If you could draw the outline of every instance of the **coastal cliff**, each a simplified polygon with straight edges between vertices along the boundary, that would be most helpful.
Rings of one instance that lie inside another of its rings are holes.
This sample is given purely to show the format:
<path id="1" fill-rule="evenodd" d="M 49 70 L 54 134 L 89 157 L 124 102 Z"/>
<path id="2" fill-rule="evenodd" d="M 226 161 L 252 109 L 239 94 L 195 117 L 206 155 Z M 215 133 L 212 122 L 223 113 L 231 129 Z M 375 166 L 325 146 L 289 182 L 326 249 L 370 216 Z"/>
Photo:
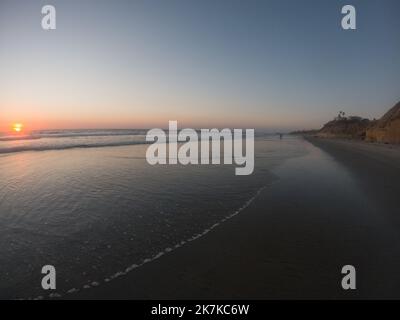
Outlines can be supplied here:
<path id="1" fill-rule="evenodd" d="M 345 117 L 343 112 L 341 111 L 335 119 L 325 124 L 321 129 L 317 130 L 297 131 L 291 133 L 295 134 L 310 135 L 318 137 L 329 138 L 341 138 L 363 140 L 370 142 L 386 143 L 391 144 L 400 144 L 400 101 L 378 120 L 370 120 L 355 116 Z"/>
<path id="2" fill-rule="evenodd" d="M 399 102 L 385 114 L 382 118 L 377 121 L 371 126 L 367 128 L 366 133 L 366 141 L 376 142 L 396 144 L 400 144 L 400 102 Z"/>
<path id="3" fill-rule="evenodd" d="M 366 135 L 366 130 L 371 124 L 370 120 L 357 117 L 350 117 L 346 118 L 338 118 L 329 122 L 324 125 L 322 129 L 318 131 L 317 136 L 331 138 L 341 138 L 360 139 L 364 139 Z"/>

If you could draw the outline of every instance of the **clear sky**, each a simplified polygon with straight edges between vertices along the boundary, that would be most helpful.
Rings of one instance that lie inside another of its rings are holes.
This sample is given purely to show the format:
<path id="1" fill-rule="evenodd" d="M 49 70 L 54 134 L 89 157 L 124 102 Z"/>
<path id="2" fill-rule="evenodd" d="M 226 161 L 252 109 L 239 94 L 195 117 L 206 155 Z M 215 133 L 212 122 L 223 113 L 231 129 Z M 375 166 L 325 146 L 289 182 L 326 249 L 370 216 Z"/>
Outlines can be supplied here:
<path id="1" fill-rule="evenodd" d="M 286 130 L 318 127 L 335 116 L 339 111 L 371 118 L 379 117 L 400 99 L 400 0 L 394 0 L 281 0 L 277 1 L 259 0 L 186 0 L 96 1 L 54 0 L 38 1 L 0 0 L 0 130 L 15 122 L 21 122 L 34 129 L 65 128 L 140 128 L 167 127 L 167 120 L 178 120 L 179 126 L 257 128 Z M 346 4 L 353 4 L 357 10 L 357 31 L 345 31 L 341 29 L 341 7 Z M 47 4 L 55 5 L 57 12 L 57 30 L 44 32 L 41 27 L 41 7 Z"/>

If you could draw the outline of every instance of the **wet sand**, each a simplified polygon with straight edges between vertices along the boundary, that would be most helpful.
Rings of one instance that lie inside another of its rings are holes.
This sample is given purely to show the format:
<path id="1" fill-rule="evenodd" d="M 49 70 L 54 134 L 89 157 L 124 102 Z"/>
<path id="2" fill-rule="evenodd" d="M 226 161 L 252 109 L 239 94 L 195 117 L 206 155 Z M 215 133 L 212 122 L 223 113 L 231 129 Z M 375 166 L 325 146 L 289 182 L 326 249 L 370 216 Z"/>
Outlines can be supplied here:
<path id="1" fill-rule="evenodd" d="M 103 285 L 65 296 L 70 299 L 315 299 L 400 298 L 400 215 L 398 211 L 399 180 L 400 176 L 398 149 L 355 142 L 311 139 L 303 142 L 308 151 L 308 155 L 288 160 L 273 171 L 280 179 L 262 191 L 256 199 L 238 215 L 214 229 L 206 235 L 130 272 L 126 275 Z M 355 265 L 357 272 L 357 290 L 346 291 L 341 288 L 341 267 L 347 264 Z"/>

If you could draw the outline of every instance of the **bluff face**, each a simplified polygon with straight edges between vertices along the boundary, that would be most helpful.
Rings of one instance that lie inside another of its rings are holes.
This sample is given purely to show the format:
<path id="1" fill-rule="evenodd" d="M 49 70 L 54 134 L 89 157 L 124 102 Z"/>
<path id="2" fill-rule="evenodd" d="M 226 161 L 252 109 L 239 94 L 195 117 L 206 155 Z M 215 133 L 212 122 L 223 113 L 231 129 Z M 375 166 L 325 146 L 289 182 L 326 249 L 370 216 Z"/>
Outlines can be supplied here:
<path id="1" fill-rule="evenodd" d="M 366 141 L 376 142 L 396 144 L 400 144 L 400 102 L 399 102 L 385 114 L 382 118 L 377 121 L 366 130 Z"/>
<path id="2" fill-rule="evenodd" d="M 373 142 L 396 144 L 400 144 L 400 102 L 399 102 L 378 120 L 370 120 L 357 117 L 342 117 L 340 116 L 335 119 L 327 123 L 319 130 L 314 133 L 315 136 L 330 138 L 342 138 L 366 140 L 366 141 Z"/>
<path id="3" fill-rule="evenodd" d="M 324 125 L 322 129 L 318 131 L 317 136 L 329 138 L 339 138 L 360 139 L 364 139 L 366 135 L 367 128 L 371 125 L 371 121 L 367 119 L 363 119 L 358 117 L 350 117 L 346 118 L 338 118 L 329 122 Z"/>

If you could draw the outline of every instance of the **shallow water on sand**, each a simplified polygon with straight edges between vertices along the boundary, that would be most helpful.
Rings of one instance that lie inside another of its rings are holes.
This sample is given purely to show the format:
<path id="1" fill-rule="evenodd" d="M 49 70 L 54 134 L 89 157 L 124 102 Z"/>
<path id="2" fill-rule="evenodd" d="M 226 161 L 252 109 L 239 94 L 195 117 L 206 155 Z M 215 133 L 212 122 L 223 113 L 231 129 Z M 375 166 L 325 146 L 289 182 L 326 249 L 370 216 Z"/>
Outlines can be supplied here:
<path id="1" fill-rule="evenodd" d="M 276 177 L 269 171 L 275 166 L 285 160 L 308 152 L 297 138 L 289 137 L 281 141 L 274 138 L 263 138 L 256 139 L 255 172 L 249 176 L 235 176 L 234 165 L 211 165 L 185 166 L 175 165 L 149 166 L 144 157 L 147 146 L 143 145 L 12 153 L 0 155 L 0 298 L 25 298 L 49 295 L 41 289 L 41 267 L 46 264 L 55 265 L 57 272 L 57 293 L 64 295 L 69 291 L 98 285 L 132 270 L 135 264 L 139 265 L 162 252 L 166 252 L 194 237 L 199 236 L 206 230 L 236 212 L 255 196 L 261 188 L 273 182 Z"/>

